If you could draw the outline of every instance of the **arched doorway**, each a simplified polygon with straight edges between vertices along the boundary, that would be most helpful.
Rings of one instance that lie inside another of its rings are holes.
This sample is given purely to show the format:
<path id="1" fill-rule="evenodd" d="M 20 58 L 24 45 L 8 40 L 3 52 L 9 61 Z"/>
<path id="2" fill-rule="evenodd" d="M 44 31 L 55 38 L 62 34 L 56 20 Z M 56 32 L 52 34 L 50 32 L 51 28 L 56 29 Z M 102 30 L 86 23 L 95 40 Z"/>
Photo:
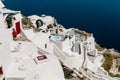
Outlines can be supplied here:
<path id="1" fill-rule="evenodd" d="M 43 21 L 39 19 L 36 21 L 36 25 L 38 29 L 40 27 L 43 26 Z"/>
<path id="2" fill-rule="evenodd" d="M 13 15 L 14 15 L 16 14 L 11 13 L 7 15 L 9 16 L 6 17 L 6 21 L 9 29 L 10 28 L 11 28 L 13 24 L 12 23 L 12 19 Z"/>

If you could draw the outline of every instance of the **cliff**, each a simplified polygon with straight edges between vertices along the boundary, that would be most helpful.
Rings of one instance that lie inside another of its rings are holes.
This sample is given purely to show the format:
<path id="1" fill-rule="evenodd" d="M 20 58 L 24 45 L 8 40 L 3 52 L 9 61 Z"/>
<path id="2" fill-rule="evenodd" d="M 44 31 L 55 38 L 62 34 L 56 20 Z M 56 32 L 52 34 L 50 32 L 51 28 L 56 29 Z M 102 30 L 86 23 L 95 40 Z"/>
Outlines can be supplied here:
<path id="1" fill-rule="evenodd" d="M 111 77 L 120 77 L 120 55 L 119 51 L 116 50 L 112 48 L 113 49 L 109 49 L 103 48 L 98 44 L 96 44 L 96 47 L 101 54 L 103 54 L 104 58 L 102 66 L 109 74 Z"/>

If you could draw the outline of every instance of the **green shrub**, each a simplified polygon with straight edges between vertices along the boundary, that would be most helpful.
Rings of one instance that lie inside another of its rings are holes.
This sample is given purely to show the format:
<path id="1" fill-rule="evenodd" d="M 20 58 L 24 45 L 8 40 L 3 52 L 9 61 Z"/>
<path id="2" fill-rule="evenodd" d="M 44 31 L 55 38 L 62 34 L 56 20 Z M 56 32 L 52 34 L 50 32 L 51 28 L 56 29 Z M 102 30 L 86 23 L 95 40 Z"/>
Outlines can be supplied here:
<path id="1" fill-rule="evenodd" d="M 107 53 L 103 54 L 103 55 L 105 59 L 104 64 L 103 62 L 102 66 L 105 70 L 109 72 L 110 69 L 113 63 L 113 56 L 111 54 Z"/>
<path id="2" fill-rule="evenodd" d="M 64 74 L 66 79 L 69 79 L 73 77 L 70 73 L 71 73 L 71 70 L 69 70 L 65 68 L 63 68 Z"/>
<path id="3" fill-rule="evenodd" d="M 115 75 L 113 73 L 109 72 L 109 74 L 111 77 L 115 77 Z"/>
<path id="4" fill-rule="evenodd" d="M 28 21 L 29 20 L 25 17 L 22 19 L 22 23 L 26 25 L 27 25 Z"/>
<path id="5" fill-rule="evenodd" d="M 120 79 L 120 74 L 116 74 L 114 75 L 113 73 L 109 72 L 109 75 L 112 77 L 119 77 Z"/>
<path id="6" fill-rule="evenodd" d="M 119 64 L 118 71 L 119 73 L 120 71 L 120 66 Z"/>
<path id="7" fill-rule="evenodd" d="M 29 18 L 25 17 L 22 18 L 22 23 L 25 25 L 29 24 L 33 24 L 32 23 Z"/>

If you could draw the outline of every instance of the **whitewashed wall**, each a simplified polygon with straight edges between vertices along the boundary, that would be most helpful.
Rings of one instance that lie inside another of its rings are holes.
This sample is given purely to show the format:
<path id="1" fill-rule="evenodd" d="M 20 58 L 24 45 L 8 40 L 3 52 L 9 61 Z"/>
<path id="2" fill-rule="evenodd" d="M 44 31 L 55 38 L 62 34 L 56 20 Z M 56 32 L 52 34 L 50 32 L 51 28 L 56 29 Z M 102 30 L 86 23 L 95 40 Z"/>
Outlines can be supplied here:
<path id="1" fill-rule="evenodd" d="M 12 32 L 12 30 L 10 29 L 0 29 L 0 42 L 9 42 L 13 41 Z"/>
<path id="2" fill-rule="evenodd" d="M 5 75 L 9 66 L 12 61 L 10 50 L 10 48 L 9 43 L 3 42 L 0 44 L 0 61 L 2 62 L 3 72 L 4 76 Z"/>
<path id="3" fill-rule="evenodd" d="M 51 48 L 49 47 L 50 45 L 49 40 L 48 36 L 49 38 L 49 36 L 41 32 L 40 32 L 36 34 L 31 38 L 31 40 L 35 45 L 41 49 L 45 50 L 46 52 L 47 50 L 47 49 Z M 45 48 L 45 43 L 47 46 L 47 48 Z"/>
<path id="4" fill-rule="evenodd" d="M 6 23 L 2 13 L 0 13 L 0 28 L 6 28 L 7 27 L 7 23 Z"/>
<path id="5" fill-rule="evenodd" d="M 0 8 L 6 7 L 5 6 L 2 2 L 1 0 L 0 1 Z"/>
<path id="6" fill-rule="evenodd" d="M 15 16 L 15 20 L 11 20 L 13 21 L 13 28 L 17 27 L 16 26 L 16 23 L 19 22 L 20 22 L 20 27 L 22 27 L 22 20 L 21 22 L 22 18 L 22 15 L 20 13 L 13 16 L 14 18 Z"/>

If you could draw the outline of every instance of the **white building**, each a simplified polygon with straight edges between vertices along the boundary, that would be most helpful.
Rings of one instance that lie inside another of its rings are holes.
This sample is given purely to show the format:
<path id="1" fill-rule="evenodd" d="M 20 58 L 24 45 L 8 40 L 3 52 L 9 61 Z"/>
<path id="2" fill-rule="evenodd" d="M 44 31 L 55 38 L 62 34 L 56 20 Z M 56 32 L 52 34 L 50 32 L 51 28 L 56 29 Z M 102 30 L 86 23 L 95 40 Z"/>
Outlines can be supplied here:
<path id="1" fill-rule="evenodd" d="M 60 63 L 58 59 L 55 55 L 51 54 L 46 51 L 47 50 L 49 51 L 48 47 L 47 49 L 48 37 L 42 33 L 39 33 L 35 34 L 29 38 L 26 36 L 29 39 L 31 39 L 31 41 L 13 41 L 12 32 L 12 28 L 14 28 L 16 30 L 17 34 L 21 33 L 22 28 L 22 24 L 21 22 L 22 16 L 20 12 L 21 11 L 13 11 L 2 7 L 4 7 L 4 6 L 0 0 L 0 80 L 65 80 L 64 78 L 64 74 Z M 39 41 L 41 42 L 40 44 Z M 40 38 L 40 40 L 38 39 Z M 25 35 L 25 32 L 24 33 Z"/>
<path id="2" fill-rule="evenodd" d="M 32 23 L 36 28 L 44 30 L 47 29 L 48 24 L 49 25 L 53 25 L 54 23 L 54 18 L 50 16 L 43 15 L 39 16 L 35 15 L 31 15 L 33 16 L 28 16 L 28 17 Z"/>
<path id="3" fill-rule="evenodd" d="M 58 24 L 54 18 L 54 17 L 42 15 L 42 16 L 33 15 L 26 18 L 27 19 L 31 21 L 29 24 L 22 24 L 22 15 L 20 11 L 14 11 L 4 8 L 5 7 L 2 3 L 0 0 L 0 80 L 65 80 L 64 78 L 64 74 L 60 63 L 59 60 L 64 64 L 71 69 L 77 69 L 79 72 L 82 68 L 84 71 L 80 71 L 86 76 L 87 75 L 85 71 L 84 69 L 86 69 L 93 73 L 98 74 L 101 72 L 106 74 L 106 73 L 102 67 L 101 69 L 101 61 L 103 58 L 103 56 L 99 54 L 98 53 L 97 49 L 95 47 L 96 43 L 94 38 L 92 34 L 87 33 L 87 32 L 72 28 L 68 29 L 65 29 L 62 25 Z M 19 41 L 19 39 L 15 41 L 13 40 L 12 31 L 13 27 L 17 33 L 18 37 L 23 37 L 27 40 L 23 41 Z M 37 31 L 34 30 L 39 30 Z"/>
<path id="4" fill-rule="evenodd" d="M 54 26 L 49 29 L 54 30 L 55 30 L 55 32 L 54 31 L 52 32 L 48 31 L 49 32 L 41 32 L 43 31 L 38 32 L 34 32 L 33 29 L 26 29 L 28 30 L 22 29 L 22 30 L 29 40 L 33 42 L 35 45 L 41 49 L 46 51 L 50 53 L 54 53 L 58 58 L 59 59 L 66 65 L 72 69 L 73 68 L 75 68 L 79 70 L 79 68 L 84 67 L 82 68 L 87 68 L 94 72 L 98 70 L 96 69 L 96 70 L 91 66 L 87 65 L 89 64 L 93 64 L 93 67 L 95 63 L 95 68 L 97 62 L 93 63 L 91 62 L 93 61 L 89 61 L 88 56 L 96 57 L 98 54 L 97 49 L 95 47 L 95 40 L 92 34 L 87 33 L 83 31 L 81 31 L 77 29 L 66 29 L 63 27 L 59 27 L 58 29 L 59 24 L 55 25 L 57 26 L 51 25 Z M 34 25 L 35 27 L 35 24 L 36 20 L 41 19 L 44 23 L 45 24 L 52 24 L 55 23 L 51 21 L 55 21 L 54 20 L 50 18 L 46 19 L 50 21 L 49 22 L 45 22 L 43 21 L 41 17 L 33 15 L 33 16 L 28 17 L 32 20 L 32 22 Z M 44 30 L 48 29 L 47 26 L 49 25 L 44 25 L 40 27 L 40 28 Z M 61 29 L 63 30 L 60 34 L 59 29 Z M 98 65 L 102 59 L 101 57 L 99 61 Z M 57 33 L 56 32 L 56 30 L 58 30 Z M 42 17 L 44 18 L 47 16 Z M 53 34 L 53 32 L 55 33 Z"/>
<path id="5" fill-rule="evenodd" d="M 38 51 L 37 47 L 32 43 L 30 42 L 11 42 L 9 46 L 9 43 L 4 43 L 3 41 L 0 45 L 0 62 L 1 60 L 0 64 L 1 66 L 0 68 L 3 74 L 1 74 L 5 79 L 6 80 L 48 80 L 48 79 L 52 80 L 56 80 L 61 79 L 59 80 L 64 80 L 64 76 L 61 65 L 60 64 L 57 58 L 57 57 L 52 54 L 50 54 Z"/>
<path id="6" fill-rule="evenodd" d="M 16 11 L 10 10 L 6 8 L 3 7 L 5 7 L 2 3 L 0 0 L 0 25 L 1 23 L 0 28 L 6 29 L 10 29 L 14 28 L 16 31 L 18 35 L 21 31 L 20 32 L 20 28 L 22 25 L 22 21 L 21 23 L 22 16 L 20 11 Z"/>

